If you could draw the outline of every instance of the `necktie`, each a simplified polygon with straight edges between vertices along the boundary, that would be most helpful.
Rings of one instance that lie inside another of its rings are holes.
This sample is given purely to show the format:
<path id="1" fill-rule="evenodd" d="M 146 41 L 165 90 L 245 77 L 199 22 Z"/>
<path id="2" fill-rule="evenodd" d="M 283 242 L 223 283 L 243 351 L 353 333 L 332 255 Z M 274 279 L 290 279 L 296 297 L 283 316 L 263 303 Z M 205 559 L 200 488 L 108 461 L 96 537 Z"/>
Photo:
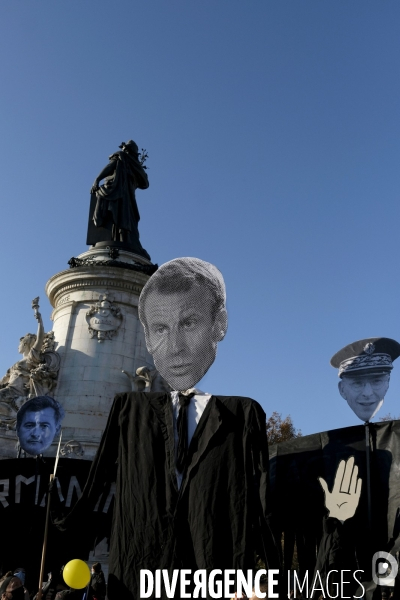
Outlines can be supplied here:
<path id="1" fill-rule="evenodd" d="M 180 406 L 177 422 L 178 438 L 178 442 L 176 458 L 176 467 L 179 472 L 183 472 L 187 456 L 188 446 L 188 409 L 191 398 L 196 394 L 193 393 L 186 395 L 179 393 L 179 408 Z"/>

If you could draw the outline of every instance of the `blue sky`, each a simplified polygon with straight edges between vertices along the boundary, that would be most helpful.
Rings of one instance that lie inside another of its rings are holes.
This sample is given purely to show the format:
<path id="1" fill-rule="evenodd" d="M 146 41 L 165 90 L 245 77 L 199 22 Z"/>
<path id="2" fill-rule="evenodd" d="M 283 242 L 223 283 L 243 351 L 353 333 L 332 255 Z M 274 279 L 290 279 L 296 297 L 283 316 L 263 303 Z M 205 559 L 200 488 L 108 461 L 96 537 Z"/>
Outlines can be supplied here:
<path id="1" fill-rule="evenodd" d="M 269 415 L 274 410 L 290 415 L 304 434 L 360 423 L 337 392 L 337 373 L 329 364 L 330 357 L 345 344 L 370 336 L 387 336 L 400 340 L 399 237 L 400 220 L 399 121 L 400 5 L 393 0 L 372 1 L 266 0 L 77 1 L 3 2 L 0 23 L 0 160 L 2 168 L 1 197 L 1 316 L 0 368 L 1 374 L 18 359 L 18 337 L 35 329 L 30 300 L 39 294 L 47 329 L 51 329 L 50 308 L 43 289 L 50 276 L 68 267 L 67 260 L 85 251 L 89 191 L 94 179 L 121 142 L 131 138 L 148 151 L 150 189 L 138 192 L 141 242 L 158 264 L 179 256 L 196 256 L 217 264 L 226 279 L 230 325 L 214 365 L 201 384 L 207 392 L 250 396 L 258 400 Z M 400 414 L 400 359 L 395 367 L 382 413 Z"/>

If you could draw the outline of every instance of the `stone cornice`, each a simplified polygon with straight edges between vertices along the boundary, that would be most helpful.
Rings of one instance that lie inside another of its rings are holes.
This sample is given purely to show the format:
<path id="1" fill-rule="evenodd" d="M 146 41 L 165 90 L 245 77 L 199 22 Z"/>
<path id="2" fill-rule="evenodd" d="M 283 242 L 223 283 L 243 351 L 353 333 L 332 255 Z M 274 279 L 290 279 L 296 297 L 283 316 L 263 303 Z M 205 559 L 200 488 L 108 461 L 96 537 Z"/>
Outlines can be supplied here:
<path id="1" fill-rule="evenodd" d="M 131 270 L 112 267 L 113 266 L 101 266 L 101 274 L 98 267 L 88 266 L 82 266 L 60 272 L 50 278 L 46 285 L 45 290 L 51 304 L 55 308 L 62 297 L 66 294 L 74 291 L 83 290 L 90 290 L 96 287 L 105 287 L 119 291 L 125 291 L 139 296 L 143 287 L 150 277 L 146 274 Z"/>

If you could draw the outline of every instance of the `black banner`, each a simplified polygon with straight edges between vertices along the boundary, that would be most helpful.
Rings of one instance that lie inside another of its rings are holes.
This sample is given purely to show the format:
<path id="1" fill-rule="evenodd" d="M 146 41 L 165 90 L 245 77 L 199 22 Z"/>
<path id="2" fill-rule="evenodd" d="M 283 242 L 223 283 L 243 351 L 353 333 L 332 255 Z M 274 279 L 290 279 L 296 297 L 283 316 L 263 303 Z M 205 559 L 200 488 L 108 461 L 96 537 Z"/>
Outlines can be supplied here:
<path id="1" fill-rule="evenodd" d="M 284 555 L 285 569 L 291 569 L 294 545 L 296 541 L 298 560 L 301 573 L 314 571 L 317 552 L 322 535 L 322 521 L 327 514 L 323 491 L 318 481 L 318 477 L 324 477 L 331 491 L 338 463 L 354 455 L 362 482 L 362 491 L 359 505 L 354 516 L 346 522 L 347 534 L 353 542 L 358 566 L 368 574 L 371 570 L 371 559 L 374 552 L 394 550 L 399 542 L 400 476 L 400 420 L 369 424 L 370 436 L 372 527 L 370 532 L 368 525 L 365 425 L 328 431 L 298 438 L 270 447 L 270 468 L 273 522 L 277 536 L 284 535 Z"/>
<path id="2" fill-rule="evenodd" d="M 1 529 L 0 572 L 4 573 L 17 567 L 25 567 L 27 572 L 26 584 L 29 590 L 36 589 L 38 583 L 45 522 L 47 495 L 50 477 L 54 467 L 54 458 L 26 458 L 4 460 L 0 461 L 0 523 Z M 91 465 L 91 461 L 61 458 L 58 465 L 56 488 L 52 495 L 51 506 L 57 512 L 68 512 L 80 496 L 86 482 L 88 473 Z M 67 533 L 60 532 L 50 523 L 45 574 L 49 571 L 58 572 L 63 564 L 74 558 L 87 559 L 89 551 L 93 548 L 96 541 L 93 537 L 91 548 L 76 536 L 73 540 Z M 100 497 L 93 513 L 87 516 L 87 525 L 99 533 L 99 542 L 102 537 L 109 536 L 115 484 L 112 484 Z"/>

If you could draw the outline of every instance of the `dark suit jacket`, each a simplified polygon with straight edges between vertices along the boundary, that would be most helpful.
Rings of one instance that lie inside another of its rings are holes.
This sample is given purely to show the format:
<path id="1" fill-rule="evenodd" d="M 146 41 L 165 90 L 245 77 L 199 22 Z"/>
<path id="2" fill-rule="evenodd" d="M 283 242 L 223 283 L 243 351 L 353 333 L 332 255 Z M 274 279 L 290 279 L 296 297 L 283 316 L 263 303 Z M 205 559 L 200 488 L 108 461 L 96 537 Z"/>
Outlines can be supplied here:
<path id="1" fill-rule="evenodd" d="M 268 561 L 270 568 L 278 566 L 277 552 L 268 523 L 268 451 L 264 410 L 250 398 L 211 396 L 190 443 L 188 460 L 180 491 L 176 482 L 172 403 L 168 394 L 129 393 L 116 396 L 101 443 L 81 499 L 64 522 L 64 527 L 80 523 L 80 530 L 87 529 L 87 516 L 97 501 L 104 485 L 112 480 L 117 460 L 116 492 L 110 550 L 108 592 L 109 600 L 135 599 L 139 597 L 139 569 L 185 568 L 194 569 L 251 569 L 254 565 L 255 549 Z"/>

